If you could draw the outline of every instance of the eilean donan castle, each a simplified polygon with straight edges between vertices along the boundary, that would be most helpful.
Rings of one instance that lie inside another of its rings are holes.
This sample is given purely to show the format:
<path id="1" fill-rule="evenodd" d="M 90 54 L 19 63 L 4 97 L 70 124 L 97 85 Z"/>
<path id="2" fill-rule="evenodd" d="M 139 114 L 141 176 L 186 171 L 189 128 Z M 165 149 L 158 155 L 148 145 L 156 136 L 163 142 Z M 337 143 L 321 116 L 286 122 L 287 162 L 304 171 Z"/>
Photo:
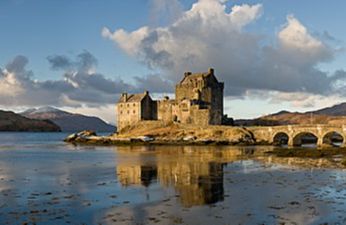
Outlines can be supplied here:
<path id="1" fill-rule="evenodd" d="M 170 99 L 167 97 L 161 100 L 152 100 L 148 91 L 140 94 L 134 94 L 122 93 L 116 107 L 117 115 L 117 125 L 119 131 L 128 126 L 143 120 L 159 120 L 165 122 L 178 122 L 184 124 L 191 124 L 204 126 L 207 125 L 221 125 L 223 117 L 223 97 L 224 83 L 218 81 L 214 73 L 214 69 L 210 68 L 207 73 L 196 73 L 186 72 L 182 80 L 176 85 L 175 94 L 175 99 Z"/>

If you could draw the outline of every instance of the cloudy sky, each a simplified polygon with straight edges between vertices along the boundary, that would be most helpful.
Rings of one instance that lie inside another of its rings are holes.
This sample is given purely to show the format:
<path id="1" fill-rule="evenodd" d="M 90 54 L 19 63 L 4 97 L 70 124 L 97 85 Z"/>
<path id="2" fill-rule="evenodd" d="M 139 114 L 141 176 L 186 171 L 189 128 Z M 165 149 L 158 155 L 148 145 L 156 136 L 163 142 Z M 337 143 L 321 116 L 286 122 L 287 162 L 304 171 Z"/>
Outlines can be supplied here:
<path id="1" fill-rule="evenodd" d="M 218 79 L 225 82 L 225 112 L 235 118 L 250 118 L 282 110 L 305 111 L 333 105 L 346 100 L 346 55 L 345 51 L 346 31 L 343 23 L 346 19 L 346 2 L 342 0 L 327 1 L 323 0 L 260 0 L 256 1 L 226 0 L 128 0 L 124 1 L 66 0 L 55 1 L 39 0 L 1 0 L 0 7 L 0 109 L 20 111 L 27 108 L 50 105 L 76 112 L 99 116 L 110 122 L 115 122 L 114 105 L 120 93 L 127 90 L 131 92 L 141 92 L 147 89 L 159 97 L 173 92 L 174 84 L 179 81 L 185 71 L 200 72 L 214 66 Z"/>

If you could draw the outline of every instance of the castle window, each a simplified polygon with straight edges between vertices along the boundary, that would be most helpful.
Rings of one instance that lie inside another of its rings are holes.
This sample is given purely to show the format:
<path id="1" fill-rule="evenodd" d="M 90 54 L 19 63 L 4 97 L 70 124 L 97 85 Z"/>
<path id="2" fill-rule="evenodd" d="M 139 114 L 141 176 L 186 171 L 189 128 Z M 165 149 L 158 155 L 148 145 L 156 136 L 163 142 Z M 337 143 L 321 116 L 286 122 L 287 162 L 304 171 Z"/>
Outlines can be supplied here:
<path id="1" fill-rule="evenodd" d="M 130 111 L 128 109 L 127 114 L 130 114 Z"/>
<path id="2" fill-rule="evenodd" d="M 133 114 L 137 113 L 135 112 L 137 111 L 133 110 Z"/>
<path id="3" fill-rule="evenodd" d="M 127 107 L 129 107 L 129 104 L 127 104 Z"/>
<path id="4" fill-rule="evenodd" d="M 133 107 L 134 106 L 137 104 L 133 103 Z"/>
<path id="5" fill-rule="evenodd" d="M 122 114 L 122 110 L 121 109 L 120 114 Z"/>
<path id="6" fill-rule="evenodd" d="M 123 105 L 121 103 L 120 105 L 121 109 Z"/>

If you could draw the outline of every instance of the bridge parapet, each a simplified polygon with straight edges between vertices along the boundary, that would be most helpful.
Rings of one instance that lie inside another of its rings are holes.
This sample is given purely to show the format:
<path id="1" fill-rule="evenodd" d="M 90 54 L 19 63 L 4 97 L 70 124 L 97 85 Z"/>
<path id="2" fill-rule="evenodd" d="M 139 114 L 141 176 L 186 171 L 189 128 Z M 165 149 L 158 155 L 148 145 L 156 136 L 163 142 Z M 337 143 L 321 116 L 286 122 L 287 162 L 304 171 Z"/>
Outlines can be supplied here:
<path id="1" fill-rule="evenodd" d="M 289 125 L 266 127 L 254 127 L 248 128 L 253 132 L 255 137 L 257 141 L 263 141 L 268 143 L 272 145 L 277 134 L 283 134 L 287 135 L 288 139 L 288 145 L 292 146 L 297 145 L 301 136 L 306 133 L 314 135 L 317 139 L 317 145 L 320 146 L 324 144 L 323 141 L 326 136 L 331 133 L 336 133 L 340 134 L 343 139 L 343 141 L 346 145 L 346 125 L 339 125 L 317 124 L 305 124 L 301 125 Z"/>

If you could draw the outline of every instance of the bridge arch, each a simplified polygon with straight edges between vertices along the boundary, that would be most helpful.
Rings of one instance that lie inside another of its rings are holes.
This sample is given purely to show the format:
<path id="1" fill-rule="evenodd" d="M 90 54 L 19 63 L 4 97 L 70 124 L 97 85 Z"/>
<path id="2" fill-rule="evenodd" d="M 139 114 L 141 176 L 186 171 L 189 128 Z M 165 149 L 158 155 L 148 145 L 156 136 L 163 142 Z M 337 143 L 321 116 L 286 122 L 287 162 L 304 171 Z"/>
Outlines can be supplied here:
<path id="1" fill-rule="evenodd" d="M 288 134 L 286 133 L 288 132 L 283 131 L 279 131 L 277 132 L 273 135 L 272 140 L 273 145 L 287 145 L 289 141 L 290 138 Z"/>
<path id="2" fill-rule="evenodd" d="M 291 145 L 296 146 L 301 146 L 304 144 L 312 144 L 319 145 L 320 142 L 319 137 L 320 139 L 319 135 L 314 132 L 310 131 L 302 131 L 300 132 L 296 132 L 298 133 L 294 134 L 292 140 Z"/>
<path id="3" fill-rule="evenodd" d="M 344 145 L 345 141 L 346 141 L 345 136 L 342 132 L 331 130 L 333 131 L 328 131 L 323 134 L 322 137 L 322 143 L 326 145 L 339 146 L 340 146 Z"/>

